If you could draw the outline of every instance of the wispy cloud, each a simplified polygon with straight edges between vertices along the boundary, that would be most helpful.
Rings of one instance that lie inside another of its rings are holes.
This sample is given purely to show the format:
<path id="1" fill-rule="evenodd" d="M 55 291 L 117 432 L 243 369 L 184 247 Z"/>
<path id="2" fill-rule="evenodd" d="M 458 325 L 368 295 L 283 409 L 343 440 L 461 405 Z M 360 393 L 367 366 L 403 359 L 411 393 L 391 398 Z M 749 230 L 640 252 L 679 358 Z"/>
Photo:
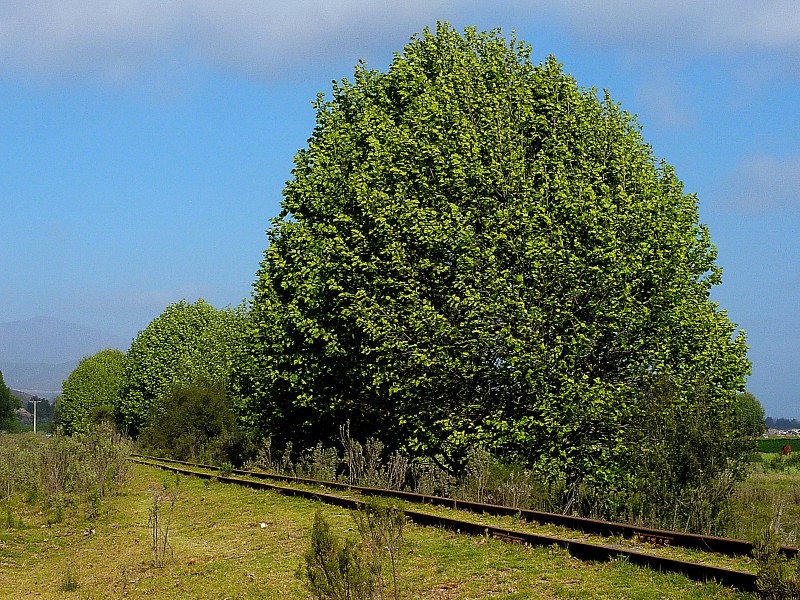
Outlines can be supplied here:
<path id="1" fill-rule="evenodd" d="M 48 76 L 74 73 L 113 79 L 124 79 L 159 64 L 178 61 L 255 73 L 264 77 L 283 76 L 299 65 L 333 59 L 385 43 L 396 38 L 408 39 L 409 29 L 434 19 L 447 2 L 442 0 L 417 0 L 387 5 L 366 0 L 267 2 L 252 0 L 230 0 L 223 2 L 208 0 L 119 0 L 111 4 L 97 0 L 45 0 L 37 2 L 12 0 L 0 6 L 0 70 Z"/>
<path id="2" fill-rule="evenodd" d="M 463 23 L 475 21 L 488 25 L 501 14 L 505 22 L 545 26 L 552 24 L 572 30 L 584 44 L 634 48 L 641 51 L 650 47 L 677 52 L 735 52 L 766 51 L 800 59 L 800 11 L 795 0 L 704 0 L 666 3 L 661 0 L 631 3 L 618 0 L 566 0 L 562 2 L 503 0 L 490 4 L 452 0 L 411 0 L 401 3 L 385 3 L 372 0 L 295 0 L 288 2 L 257 0 L 118 0 L 112 3 L 95 0 L 7 0 L 0 5 L 0 73 L 42 77 L 79 75 L 123 81 L 146 70 L 176 63 L 233 69 L 267 78 L 286 76 L 298 68 L 343 59 L 351 63 L 377 49 L 399 48 L 412 33 L 440 18 Z"/>
<path id="3" fill-rule="evenodd" d="M 719 204 L 724 208 L 749 213 L 762 213 L 795 211 L 800 210 L 800 155 L 781 157 L 763 154 L 746 157 L 738 166 L 727 185 L 727 195 Z"/>
<path id="4" fill-rule="evenodd" d="M 644 47 L 667 47 L 679 53 L 682 47 L 706 51 L 739 52 L 774 50 L 800 52 L 800 11 L 795 0 L 766 0 L 759 2 L 748 0 L 709 0 L 666 2 L 659 0 L 646 0 L 634 3 L 618 0 L 563 0 L 556 11 L 571 28 L 589 37 L 605 43 L 622 44 L 633 42 Z"/>

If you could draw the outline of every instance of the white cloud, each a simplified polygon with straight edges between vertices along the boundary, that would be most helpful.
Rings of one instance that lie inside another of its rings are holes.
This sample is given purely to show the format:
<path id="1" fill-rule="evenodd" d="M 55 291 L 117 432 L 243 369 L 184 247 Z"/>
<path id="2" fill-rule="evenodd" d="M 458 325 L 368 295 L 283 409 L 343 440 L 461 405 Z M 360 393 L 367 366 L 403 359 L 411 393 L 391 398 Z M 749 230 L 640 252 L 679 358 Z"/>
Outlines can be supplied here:
<path id="1" fill-rule="evenodd" d="M 400 4 L 384 4 L 367 0 L 344 0 L 336 2 L 317 0 L 272 1 L 232 0 L 221 2 L 214 0 L 118 0 L 112 3 L 95 0 L 44 0 L 37 2 L 11 0 L 0 6 L 0 70 L 43 76 L 76 73 L 113 79 L 123 79 L 163 62 L 178 60 L 270 76 L 289 73 L 296 65 L 345 56 L 397 39 L 402 43 L 415 28 L 437 18 L 437 13 L 448 3 L 444 0 L 413 0 Z"/>
<path id="2" fill-rule="evenodd" d="M 729 181 L 727 188 L 727 197 L 720 202 L 723 206 L 746 213 L 762 213 L 796 211 L 800 209 L 800 156 L 777 157 L 765 154 L 748 156 L 740 163 Z"/>
<path id="3" fill-rule="evenodd" d="M 779 51 L 800 52 L 800 11 L 796 0 L 708 0 L 669 2 L 661 0 L 646 0 L 632 3 L 619 0 L 564 0 L 557 11 L 573 30 L 607 44 L 631 43 L 643 47 L 661 47 L 677 52 L 686 51 L 686 46 L 696 50 L 724 52 Z"/>
<path id="4" fill-rule="evenodd" d="M 503 0 L 493 3 L 451 0 L 410 0 L 392 3 L 364 0 L 122 0 L 111 3 L 98 0 L 5 0 L 0 7 L 0 71 L 25 77 L 81 74 L 96 77 L 124 80 L 155 66 L 173 63 L 195 63 L 253 73 L 263 77 L 283 76 L 302 66 L 344 59 L 351 63 L 375 49 L 399 49 L 412 33 L 441 19 L 464 23 L 476 20 L 489 26 L 499 17 L 516 27 L 557 25 L 572 30 L 583 43 L 609 45 L 645 52 L 650 48 L 671 52 L 698 51 L 737 52 L 763 50 L 800 56 L 800 14 L 796 0 L 700 0 L 692 2 L 597 0 L 565 0 L 558 4 L 542 1 Z"/>

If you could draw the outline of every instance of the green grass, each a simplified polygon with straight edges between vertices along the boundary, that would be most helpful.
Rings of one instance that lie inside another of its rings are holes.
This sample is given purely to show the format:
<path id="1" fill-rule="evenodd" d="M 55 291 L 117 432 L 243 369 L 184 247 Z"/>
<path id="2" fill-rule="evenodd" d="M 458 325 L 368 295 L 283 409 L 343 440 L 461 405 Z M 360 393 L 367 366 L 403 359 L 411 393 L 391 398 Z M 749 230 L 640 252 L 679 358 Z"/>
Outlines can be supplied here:
<path id="1" fill-rule="evenodd" d="M 771 522 L 777 520 L 781 527 L 783 544 L 796 545 L 800 544 L 800 475 L 796 471 L 783 473 L 756 471 L 738 487 L 733 499 L 733 517 L 726 535 L 742 539 L 754 540 L 764 532 Z"/>
<path id="2" fill-rule="evenodd" d="M 135 466 L 134 477 L 122 495 L 113 499 L 108 516 L 88 522 L 80 511 L 67 512 L 62 522 L 47 526 L 47 512 L 36 503 L 26 504 L 18 499 L 13 505 L 14 527 L 10 529 L 0 522 L 0 598 L 19 598 L 35 592 L 39 598 L 259 598 L 287 600 L 308 597 L 304 587 L 294 574 L 308 545 L 310 529 L 318 503 L 186 477 L 179 478 L 179 494 L 174 511 L 170 539 L 174 554 L 162 569 L 153 567 L 147 522 L 152 499 L 150 491 L 172 483 L 175 477 L 145 466 Z M 575 560 L 562 550 L 551 548 L 527 548 L 490 539 L 465 537 L 430 528 L 407 526 L 400 571 L 403 599 L 554 598 L 753 598 L 715 585 L 699 585 L 680 576 L 668 576 L 631 566 L 624 562 L 586 563 Z M 341 535 L 352 534 L 353 522 L 346 510 L 323 506 L 325 515 Z"/>
<path id="3" fill-rule="evenodd" d="M 800 438 L 778 437 L 773 437 L 769 438 L 758 438 L 758 452 L 765 453 L 779 453 L 786 444 L 788 444 L 792 446 L 793 451 L 800 451 Z"/>

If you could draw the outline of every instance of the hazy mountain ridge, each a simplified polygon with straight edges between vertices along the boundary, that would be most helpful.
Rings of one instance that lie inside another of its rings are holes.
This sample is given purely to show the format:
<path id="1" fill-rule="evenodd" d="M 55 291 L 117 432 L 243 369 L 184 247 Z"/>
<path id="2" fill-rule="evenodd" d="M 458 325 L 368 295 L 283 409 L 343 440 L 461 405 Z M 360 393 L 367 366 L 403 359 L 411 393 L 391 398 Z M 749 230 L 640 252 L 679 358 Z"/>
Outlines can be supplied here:
<path id="1" fill-rule="evenodd" d="M 130 343 L 121 337 L 91 328 L 49 317 L 36 317 L 29 320 L 0 323 L 0 367 L 6 384 L 11 388 L 49 399 L 60 393 L 62 383 L 81 359 L 105 348 L 127 349 Z"/>

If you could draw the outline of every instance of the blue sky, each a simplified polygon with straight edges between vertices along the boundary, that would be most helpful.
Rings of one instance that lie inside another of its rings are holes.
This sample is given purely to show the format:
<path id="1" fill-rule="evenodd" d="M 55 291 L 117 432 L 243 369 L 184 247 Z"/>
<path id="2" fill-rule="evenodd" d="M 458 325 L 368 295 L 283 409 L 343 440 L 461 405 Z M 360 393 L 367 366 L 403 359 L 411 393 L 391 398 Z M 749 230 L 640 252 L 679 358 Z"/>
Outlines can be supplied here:
<path id="1" fill-rule="evenodd" d="M 465 2 L 435 0 L 388 3 L 364 0 L 293 1 L 73 0 L 4 1 L 0 13 L 0 323 L 48 315 L 132 338 L 170 303 L 201 297 L 218 306 L 235 305 L 248 296 L 267 242 L 268 220 L 276 215 L 295 152 L 305 145 L 315 123 L 311 104 L 317 92 L 329 92 L 332 80 L 350 76 L 358 59 L 382 71 L 413 34 L 441 20 L 488 29 L 499 27 L 532 45 L 537 63 L 553 53 L 582 86 L 605 89 L 637 118 L 655 155 L 673 165 L 688 191 L 699 196 L 701 220 L 709 225 L 725 277 L 713 296 L 747 334 L 754 371 L 747 384 L 772 416 L 800 417 L 797 375 L 800 371 L 800 13 L 796 0 L 637 2 L 634 7 L 618 0 Z"/>

